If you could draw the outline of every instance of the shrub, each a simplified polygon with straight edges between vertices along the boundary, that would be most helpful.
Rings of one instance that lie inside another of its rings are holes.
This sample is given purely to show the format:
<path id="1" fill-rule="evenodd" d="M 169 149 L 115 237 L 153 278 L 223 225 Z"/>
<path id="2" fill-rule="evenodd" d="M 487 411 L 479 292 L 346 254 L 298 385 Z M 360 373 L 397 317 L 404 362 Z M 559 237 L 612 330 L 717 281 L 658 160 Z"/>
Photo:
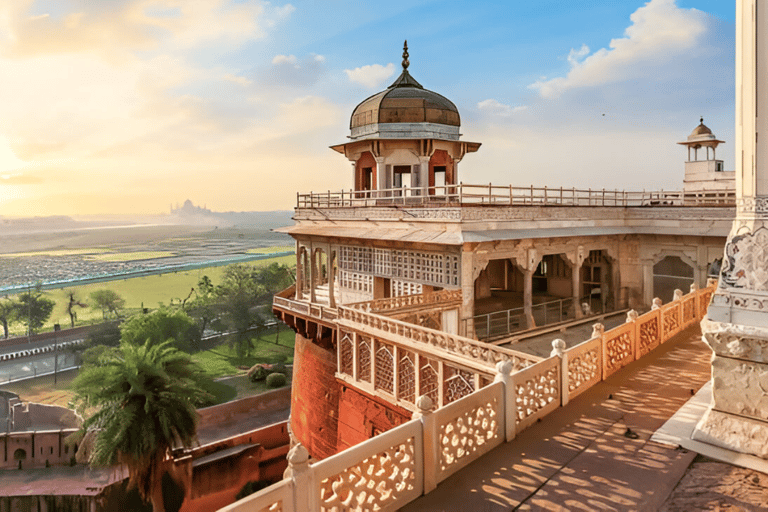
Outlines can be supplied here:
<path id="1" fill-rule="evenodd" d="M 282 387 L 286 385 L 287 381 L 286 375 L 282 373 L 273 373 L 268 375 L 266 379 L 266 384 L 268 388 L 278 388 Z"/>
<path id="2" fill-rule="evenodd" d="M 272 365 L 259 364 L 255 364 L 248 372 L 249 381 L 254 382 L 264 380 L 271 372 Z"/>

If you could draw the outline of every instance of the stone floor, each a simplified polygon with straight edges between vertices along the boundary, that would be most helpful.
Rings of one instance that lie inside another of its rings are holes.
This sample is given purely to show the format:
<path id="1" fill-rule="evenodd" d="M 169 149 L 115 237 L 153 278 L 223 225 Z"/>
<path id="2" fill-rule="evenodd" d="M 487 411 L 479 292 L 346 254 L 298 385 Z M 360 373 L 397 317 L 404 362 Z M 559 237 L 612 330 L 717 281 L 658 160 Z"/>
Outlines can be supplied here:
<path id="1" fill-rule="evenodd" d="M 727 464 L 709 466 L 697 463 L 691 466 L 697 454 L 683 448 L 651 441 L 650 437 L 710 378 L 710 350 L 700 340 L 700 329 L 696 326 L 683 332 L 644 358 L 626 367 L 521 433 L 512 441 L 502 445 L 442 482 L 435 491 L 414 501 L 401 510 L 411 512 L 419 511 L 600 510 L 687 510 L 717 510 L 720 505 L 732 507 L 718 510 L 767 510 L 768 502 L 765 493 L 766 474 L 746 474 Z M 745 483 L 743 492 L 738 490 L 739 478 Z M 720 487 L 706 484 L 719 479 Z M 707 487 L 708 497 L 700 493 Z"/>

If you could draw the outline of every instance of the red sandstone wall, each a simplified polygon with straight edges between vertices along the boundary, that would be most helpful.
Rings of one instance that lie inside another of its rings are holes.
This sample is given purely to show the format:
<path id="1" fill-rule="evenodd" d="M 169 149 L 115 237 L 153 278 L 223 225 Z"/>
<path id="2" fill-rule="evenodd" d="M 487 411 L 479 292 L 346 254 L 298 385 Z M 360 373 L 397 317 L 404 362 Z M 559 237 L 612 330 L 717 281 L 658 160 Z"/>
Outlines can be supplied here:
<path id="1" fill-rule="evenodd" d="M 387 431 L 406 422 L 411 419 L 411 413 L 405 409 L 393 405 L 379 398 L 350 387 L 339 381 L 339 391 L 338 439 L 337 446 L 340 451 L 364 441 L 372 437 L 377 433 Z"/>
<path id="2" fill-rule="evenodd" d="M 293 434 L 308 450 L 313 458 L 322 459 L 337 453 L 337 417 L 339 402 L 338 386 L 335 377 L 337 367 L 336 354 L 320 347 L 300 335 L 296 334 L 292 383 L 291 410 L 291 426 Z"/>

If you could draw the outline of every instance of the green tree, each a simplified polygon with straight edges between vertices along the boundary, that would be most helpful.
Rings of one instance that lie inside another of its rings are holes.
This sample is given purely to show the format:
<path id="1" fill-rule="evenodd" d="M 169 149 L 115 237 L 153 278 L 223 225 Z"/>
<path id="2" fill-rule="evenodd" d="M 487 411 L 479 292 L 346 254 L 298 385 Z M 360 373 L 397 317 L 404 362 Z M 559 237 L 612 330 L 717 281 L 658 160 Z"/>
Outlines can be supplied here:
<path id="1" fill-rule="evenodd" d="M 171 340 L 177 349 L 187 352 L 198 350 L 200 335 L 193 319 L 183 311 L 161 308 L 151 313 L 134 316 L 120 327 L 121 341 L 139 345 L 147 341 L 156 344 Z"/>
<path id="2" fill-rule="evenodd" d="M 295 277 L 290 267 L 275 262 L 265 267 L 259 268 L 255 274 L 255 279 L 261 290 L 262 294 L 259 300 L 269 308 L 271 304 L 273 296 L 283 290 L 295 283 Z M 282 322 L 277 322 L 277 326 L 275 343 L 279 345 L 280 326 Z M 266 323 L 266 318 L 261 317 L 257 323 L 263 330 Z"/>
<path id="3" fill-rule="evenodd" d="M 247 331 L 259 321 L 255 309 L 260 304 L 261 290 L 254 278 L 253 267 L 241 264 L 234 264 L 225 268 L 221 285 L 216 288 L 216 294 L 219 300 L 220 315 L 219 319 L 225 327 L 235 331 L 234 343 L 239 356 L 250 356 L 252 345 Z"/>
<path id="4" fill-rule="evenodd" d="M 207 395 L 197 384 L 201 372 L 188 355 L 175 349 L 170 342 L 134 344 L 123 341 L 117 350 L 103 352 L 98 359 L 98 365 L 84 365 L 72 385 L 78 406 L 82 410 L 92 407 L 98 410 L 83 422 L 81 433 L 92 431 L 95 438 L 90 464 L 105 466 L 124 464 L 129 472 L 129 487 L 136 487 L 143 500 L 152 504 L 154 512 L 164 511 L 161 481 L 168 466 L 168 457 L 174 448 L 191 447 L 196 438 L 197 404 L 203 403 Z"/>
<path id="5" fill-rule="evenodd" d="M 30 291 L 19 295 L 17 312 L 19 320 L 26 321 L 29 333 L 32 334 L 38 329 L 43 326 L 50 316 L 55 305 L 54 301 L 46 297 L 40 291 Z"/>
<path id="6" fill-rule="evenodd" d="M 199 319 L 199 328 L 201 336 L 208 326 L 210 322 L 218 316 L 220 311 L 219 302 L 219 297 L 215 294 L 215 290 L 210 278 L 206 275 L 199 280 L 197 289 L 195 291 L 195 297 L 191 300 L 187 301 L 183 304 L 183 308 L 191 317 Z"/>
<path id="7" fill-rule="evenodd" d="M 92 308 L 97 309 L 102 309 L 103 317 L 106 321 L 108 313 L 113 313 L 117 319 L 119 316 L 119 312 L 125 305 L 125 301 L 118 293 L 113 290 L 107 289 L 102 289 L 91 292 L 90 296 L 93 302 Z"/>
<path id="8" fill-rule="evenodd" d="M 0 299 L 0 323 L 2 324 L 4 333 L 4 338 L 7 339 L 9 334 L 9 325 L 17 320 L 19 312 L 18 303 L 8 298 Z"/>

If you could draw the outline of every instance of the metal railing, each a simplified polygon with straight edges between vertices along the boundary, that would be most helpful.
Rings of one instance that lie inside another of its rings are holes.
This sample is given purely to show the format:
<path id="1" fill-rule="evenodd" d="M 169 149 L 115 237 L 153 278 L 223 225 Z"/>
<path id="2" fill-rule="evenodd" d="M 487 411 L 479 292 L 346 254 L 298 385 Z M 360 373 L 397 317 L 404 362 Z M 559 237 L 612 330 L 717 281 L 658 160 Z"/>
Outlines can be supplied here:
<path id="1" fill-rule="evenodd" d="M 473 316 L 471 319 L 473 323 L 476 336 L 481 340 L 487 340 L 524 330 L 528 328 L 526 320 L 524 306 L 510 309 Z M 532 305 L 531 312 L 535 322 L 538 327 L 576 319 L 572 296 Z M 608 312 L 609 308 L 603 306 L 602 301 L 592 296 L 586 296 L 579 299 L 577 306 L 586 316 L 597 315 Z M 462 319 L 466 333 L 468 326 L 469 318 Z M 586 311 L 583 310 L 583 304 L 587 304 L 590 308 Z"/>
<path id="2" fill-rule="evenodd" d="M 524 206 L 528 205 L 567 206 L 605 206 L 622 207 L 681 206 L 734 206 L 736 193 L 723 191 L 700 193 L 685 193 L 681 191 L 625 191 L 621 190 L 533 187 L 524 187 L 464 184 L 424 187 L 408 187 L 360 191 L 350 190 L 302 193 L 297 193 L 297 208 L 335 208 L 389 205 L 449 205 L 479 204 Z"/>

